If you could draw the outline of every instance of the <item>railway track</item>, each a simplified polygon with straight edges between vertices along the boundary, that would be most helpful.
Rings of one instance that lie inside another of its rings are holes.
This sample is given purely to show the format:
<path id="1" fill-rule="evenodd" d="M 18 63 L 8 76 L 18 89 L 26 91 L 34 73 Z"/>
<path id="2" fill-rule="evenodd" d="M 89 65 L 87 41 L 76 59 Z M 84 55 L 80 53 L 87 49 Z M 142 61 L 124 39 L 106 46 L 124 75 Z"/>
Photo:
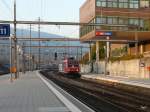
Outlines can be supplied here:
<path id="1" fill-rule="evenodd" d="M 42 72 L 42 74 L 46 77 L 51 80 L 62 88 L 87 105 L 97 112 L 150 112 L 150 97 L 148 96 L 144 97 L 137 94 L 134 94 L 127 91 L 119 90 L 116 88 L 112 87 L 112 86 L 99 83 L 92 81 L 81 79 L 69 79 L 59 74 L 54 73 Z"/>

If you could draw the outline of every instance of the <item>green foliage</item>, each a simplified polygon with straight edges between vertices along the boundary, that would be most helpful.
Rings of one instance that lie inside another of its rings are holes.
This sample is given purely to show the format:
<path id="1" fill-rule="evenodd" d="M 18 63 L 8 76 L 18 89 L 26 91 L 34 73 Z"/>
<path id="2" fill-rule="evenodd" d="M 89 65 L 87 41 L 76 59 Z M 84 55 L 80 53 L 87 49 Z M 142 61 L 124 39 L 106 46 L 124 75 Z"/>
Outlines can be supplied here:
<path id="1" fill-rule="evenodd" d="M 89 60 L 89 54 L 87 52 L 83 57 L 81 61 L 80 59 L 80 64 L 87 64 Z"/>
<path id="2" fill-rule="evenodd" d="M 127 60 L 138 59 L 143 58 L 143 55 L 124 55 L 126 56 L 116 57 L 111 57 L 110 60 L 111 62 L 120 61 Z"/>
<path id="3" fill-rule="evenodd" d="M 93 52 L 92 55 L 92 60 L 96 60 L 96 52 Z"/>
<path id="4" fill-rule="evenodd" d="M 100 56 L 99 57 L 100 59 L 104 59 L 105 55 L 105 51 L 104 47 L 105 43 L 103 42 L 99 42 L 99 52 Z M 92 48 L 92 60 L 96 60 L 96 45 L 93 45 Z"/>
<path id="5" fill-rule="evenodd" d="M 127 54 L 127 46 L 122 48 L 117 48 L 112 51 L 111 55 L 114 56 L 122 56 Z"/>
<path id="6" fill-rule="evenodd" d="M 105 51 L 104 47 L 99 49 L 101 50 L 99 51 L 100 53 L 99 59 L 100 57 L 100 59 L 104 59 L 105 57 Z"/>
<path id="7" fill-rule="evenodd" d="M 92 60 L 96 60 L 96 45 L 93 45 L 91 49 L 91 54 Z"/>
<path id="8" fill-rule="evenodd" d="M 144 23 L 144 30 L 147 30 L 145 31 L 150 30 L 150 20 L 145 20 Z"/>
<path id="9" fill-rule="evenodd" d="M 100 50 L 99 51 L 100 55 L 100 59 L 104 59 L 105 57 L 105 51 L 104 47 L 105 43 L 103 42 L 98 43 L 100 44 L 100 48 L 99 46 Z M 96 60 L 96 45 L 94 44 L 91 49 L 91 55 L 92 61 Z M 80 61 L 80 63 L 87 64 L 89 61 L 89 54 L 88 53 L 84 55 L 82 61 Z"/>

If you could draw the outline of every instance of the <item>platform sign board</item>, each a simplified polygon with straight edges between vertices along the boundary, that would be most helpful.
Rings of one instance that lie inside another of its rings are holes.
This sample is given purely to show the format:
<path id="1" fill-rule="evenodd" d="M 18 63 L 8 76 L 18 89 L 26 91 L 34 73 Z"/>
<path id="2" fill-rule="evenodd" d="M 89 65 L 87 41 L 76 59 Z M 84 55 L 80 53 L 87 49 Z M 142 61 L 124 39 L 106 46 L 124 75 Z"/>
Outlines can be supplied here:
<path id="1" fill-rule="evenodd" d="M 10 24 L 0 24 L 0 37 L 10 37 Z"/>
<path id="2" fill-rule="evenodd" d="M 112 36 L 113 35 L 112 32 L 106 32 L 100 31 L 96 31 L 96 36 Z"/>

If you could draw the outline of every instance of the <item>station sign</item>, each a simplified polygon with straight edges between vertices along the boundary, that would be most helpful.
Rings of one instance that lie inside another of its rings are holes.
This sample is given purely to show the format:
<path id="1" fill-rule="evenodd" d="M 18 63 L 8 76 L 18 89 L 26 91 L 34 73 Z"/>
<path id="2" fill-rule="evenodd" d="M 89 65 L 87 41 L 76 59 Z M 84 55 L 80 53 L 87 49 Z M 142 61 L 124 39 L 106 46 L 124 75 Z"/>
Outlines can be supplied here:
<path id="1" fill-rule="evenodd" d="M 112 32 L 106 32 L 100 31 L 96 31 L 96 36 L 112 36 Z"/>
<path id="2" fill-rule="evenodd" d="M 10 37 L 10 24 L 0 24 L 0 37 Z"/>

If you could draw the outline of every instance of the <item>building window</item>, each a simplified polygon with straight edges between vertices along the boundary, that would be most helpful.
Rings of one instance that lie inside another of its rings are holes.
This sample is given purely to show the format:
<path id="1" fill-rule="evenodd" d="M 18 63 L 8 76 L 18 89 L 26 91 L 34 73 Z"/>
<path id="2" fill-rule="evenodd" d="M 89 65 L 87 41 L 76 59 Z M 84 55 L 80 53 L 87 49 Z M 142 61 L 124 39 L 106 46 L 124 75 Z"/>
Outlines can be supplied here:
<path id="1" fill-rule="evenodd" d="M 144 0 L 140 2 L 140 0 L 96 0 L 96 6 L 99 7 L 103 7 L 118 8 L 139 8 L 140 4 L 142 6 L 148 7 L 150 5 L 149 1 Z"/>
<path id="2" fill-rule="evenodd" d="M 116 17 L 108 17 L 107 19 L 107 23 L 110 24 L 118 24 L 118 18 Z"/>
<path id="3" fill-rule="evenodd" d="M 127 25 L 128 23 L 128 18 L 119 17 L 118 19 L 118 23 L 121 25 Z"/>
<path id="4" fill-rule="evenodd" d="M 99 17 L 96 18 L 96 23 L 101 23 L 101 18 Z"/>
<path id="5" fill-rule="evenodd" d="M 102 23 L 105 24 L 107 23 L 107 21 L 106 17 L 102 17 Z"/>
<path id="6" fill-rule="evenodd" d="M 128 0 L 119 0 L 119 8 L 128 8 Z"/>
<path id="7" fill-rule="evenodd" d="M 129 8 L 139 8 L 139 0 L 129 0 Z"/>
<path id="8" fill-rule="evenodd" d="M 96 2 L 96 6 L 101 7 L 106 7 L 107 2 L 105 1 L 107 0 L 97 0 Z"/>
<path id="9" fill-rule="evenodd" d="M 143 28 L 144 28 L 144 20 L 142 19 L 140 19 L 140 27 Z"/>
<path id="10" fill-rule="evenodd" d="M 132 29 L 139 29 L 139 25 L 140 25 L 139 19 L 135 18 L 129 18 L 129 25 L 130 25 Z"/>
<path id="11" fill-rule="evenodd" d="M 106 24 L 106 20 L 107 22 L 106 17 L 97 17 L 96 19 L 96 23 Z"/>
<path id="12" fill-rule="evenodd" d="M 106 17 L 97 17 L 96 19 L 96 23 L 105 24 L 107 23 Z M 101 26 L 96 26 L 96 29 L 101 29 Z"/>
<path id="13" fill-rule="evenodd" d="M 117 0 L 108 0 L 107 3 L 107 7 L 111 7 L 116 8 L 118 7 L 117 2 Z"/>
<path id="14" fill-rule="evenodd" d="M 107 20 L 108 25 L 109 24 L 112 24 L 113 22 L 113 20 L 110 16 Z"/>
<path id="15" fill-rule="evenodd" d="M 141 0 L 140 3 L 140 7 L 143 8 L 149 8 L 150 6 L 150 1 L 146 0 Z"/>

